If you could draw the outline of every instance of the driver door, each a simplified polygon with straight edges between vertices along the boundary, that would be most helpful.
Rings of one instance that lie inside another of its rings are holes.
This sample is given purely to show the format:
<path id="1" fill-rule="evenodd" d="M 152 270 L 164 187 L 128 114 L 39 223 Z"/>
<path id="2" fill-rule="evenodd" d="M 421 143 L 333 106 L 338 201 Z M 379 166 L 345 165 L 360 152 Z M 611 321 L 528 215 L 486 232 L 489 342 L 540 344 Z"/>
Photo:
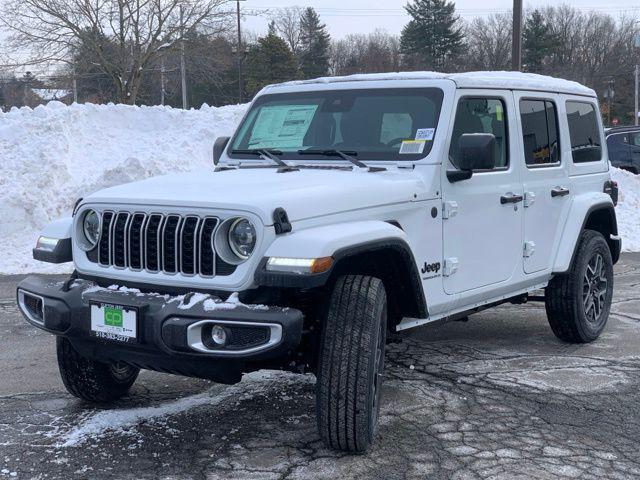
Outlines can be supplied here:
<path id="1" fill-rule="evenodd" d="M 456 114 L 451 130 L 448 170 L 457 169 L 458 142 L 462 134 L 491 133 L 496 137 L 495 164 L 493 169 L 473 172 L 471 178 L 453 183 L 443 176 L 443 225 L 444 289 L 447 294 L 456 294 L 504 282 L 521 269 L 523 238 L 523 210 L 522 206 L 523 190 L 520 175 L 520 162 L 516 138 L 513 133 L 518 131 L 512 93 L 508 91 L 464 90 L 459 92 Z"/>

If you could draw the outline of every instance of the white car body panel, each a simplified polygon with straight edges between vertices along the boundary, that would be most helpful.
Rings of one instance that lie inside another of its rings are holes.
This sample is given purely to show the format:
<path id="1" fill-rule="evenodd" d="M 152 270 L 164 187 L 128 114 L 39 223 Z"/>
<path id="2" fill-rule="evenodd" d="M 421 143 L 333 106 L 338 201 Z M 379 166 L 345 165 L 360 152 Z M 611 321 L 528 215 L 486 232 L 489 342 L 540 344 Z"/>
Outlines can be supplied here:
<path id="1" fill-rule="evenodd" d="M 409 243 L 408 235 L 396 226 L 380 221 L 358 221 L 326 225 L 302 230 L 280 236 L 272 243 L 265 253 L 266 257 L 311 258 L 318 258 L 331 256 L 342 249 L 352 246 L 360 245 L 379 240 L 399 240 Z"/>
<path id="2" fill-rule="evenodd" d="M 259 216 L 264 225 L 273 225 L 273 210 L 280 207 L 285 208 L 291 222 L 382 205 L 402 203 L 424 196 L 426 188 L 423 179 L 410 172 L 397 169 L 372 174 L 360 171 L 320 170 L 304 170 L 280 173 L 274 168 L 255 168 L 215 172 L 211 170 L 167 175 L 105 189 L 84 199 L 82 204 L 128 204 L 164 207 L 204 208 L 234 212 L 252 212 Z"/>

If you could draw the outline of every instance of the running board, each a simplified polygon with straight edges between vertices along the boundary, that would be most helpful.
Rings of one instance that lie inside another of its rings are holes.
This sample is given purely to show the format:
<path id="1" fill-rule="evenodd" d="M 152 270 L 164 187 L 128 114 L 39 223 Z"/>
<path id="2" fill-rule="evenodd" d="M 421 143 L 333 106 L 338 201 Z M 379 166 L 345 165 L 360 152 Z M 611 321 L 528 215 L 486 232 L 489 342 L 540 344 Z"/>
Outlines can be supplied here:
<path id="1" fill-rule="evenodd" d="M 527 292 L 537 290 L 546 286 L 546 284 L 539 284 L 528 290 L 523 291 L 515 295 L 499 297 L 500 298 L 481 302 L 469 308 L 463 308 L 447 313 L 421 319 L 409 317 L 404 317 L 400 323 L 396 327 L 396 331 L 400 331 L 419 326 L 440 322 L 463 320 L 470 315 L 505 303 L 520 304 L 524 304 L 530 301 L 544 301 L 544 295 L 531 295 Z"/>
<path id="2" fill-rule="evenodd" d="M 436 322 L 442 319 L 437 318 L 431 319 L 433 318 L 420 319 L 409 317 L 404 317 L 400 323 L 396 327 L 396 331 L 400 331 L 419 326 L 427 324 Z"/>

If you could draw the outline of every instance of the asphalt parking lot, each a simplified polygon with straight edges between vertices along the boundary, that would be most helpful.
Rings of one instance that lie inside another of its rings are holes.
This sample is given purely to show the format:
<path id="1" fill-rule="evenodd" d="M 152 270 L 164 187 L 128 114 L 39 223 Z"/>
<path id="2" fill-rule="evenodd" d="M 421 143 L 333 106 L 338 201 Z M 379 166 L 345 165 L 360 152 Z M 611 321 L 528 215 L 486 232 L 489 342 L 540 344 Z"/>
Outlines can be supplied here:
<path id="1" fill-rule="evenodd" d="M 254 374 L 232 387 L 144 371 L 129 396 L 108 409 L 96 409 L 66 394 L 58 376 L 53 338 L 26 325 L 14 305 L 14 286 L 21 277 L 0 277 L 0 478 L 196 478 L 219 479 L 352 478 L 372 479 L 419 478 L 508 478 L 640 478 L 640 390 L 640 255 L 627 253 L 616 267 L 616 286 L 611 318 L 602 338 L 587 346 L 565 345 L 556 340 L 547 324 L 542 303 L 503 306 L 471 317 L 469 321 L 426 327 L 414 331 L 389 347 L 380 432 L 376 447 L 364 456 L 349 456 L 325 450 L 318 438 L 314 415 L 314 377 L 276 373 Z"/>

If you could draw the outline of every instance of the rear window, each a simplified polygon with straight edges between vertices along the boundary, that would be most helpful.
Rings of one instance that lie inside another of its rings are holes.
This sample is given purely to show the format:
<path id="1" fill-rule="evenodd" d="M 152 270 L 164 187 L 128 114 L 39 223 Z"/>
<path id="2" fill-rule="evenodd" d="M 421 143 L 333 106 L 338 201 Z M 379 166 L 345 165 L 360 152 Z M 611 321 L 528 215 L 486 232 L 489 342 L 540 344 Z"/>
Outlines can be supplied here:
<path id="1" fill-rule="evenodd" d="M 599 123 L 597 117 L 597 110 L 592 103 L 572 101 L 566 103 L 567 118 L 570 134 L 572 155 L 574 163 L 579 163 L 596 162 L 602 160 L 602 144 Z"/>

